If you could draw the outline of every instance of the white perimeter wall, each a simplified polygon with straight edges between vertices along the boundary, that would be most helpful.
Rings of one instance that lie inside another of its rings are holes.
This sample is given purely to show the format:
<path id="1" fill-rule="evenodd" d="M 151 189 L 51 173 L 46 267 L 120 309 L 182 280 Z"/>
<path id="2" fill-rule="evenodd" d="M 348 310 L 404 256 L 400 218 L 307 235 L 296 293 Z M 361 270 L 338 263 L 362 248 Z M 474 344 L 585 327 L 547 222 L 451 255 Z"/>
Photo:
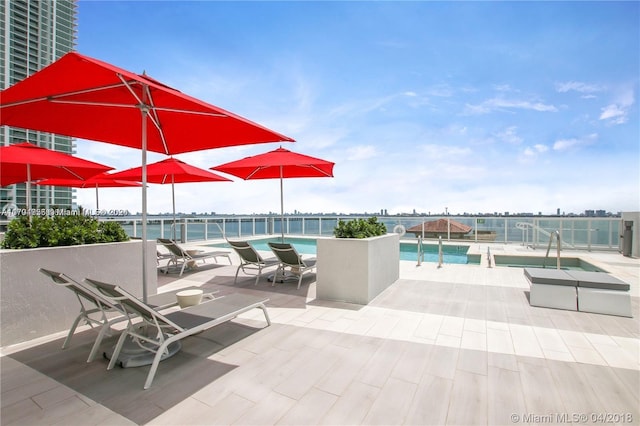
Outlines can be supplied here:
<path id="1" fill-rule="evenodd" d="M 47 277 L 38 271 L 40 267 L 64 273 L 80 282 L 86 277 L 119 285 L 138 296 L 142 297 L 142 241 L 135 240 L 127 242 L 18 250 L 0 250 L 0 346 L 15 344 L 69 329 L 73 321 L 80 311 L 80 306 L 74 294 L 65 288 L 57 286 Z M 157 293 L 157 284 L 156 241 L 147 241 L 147 287 L 149 295 Z"/>

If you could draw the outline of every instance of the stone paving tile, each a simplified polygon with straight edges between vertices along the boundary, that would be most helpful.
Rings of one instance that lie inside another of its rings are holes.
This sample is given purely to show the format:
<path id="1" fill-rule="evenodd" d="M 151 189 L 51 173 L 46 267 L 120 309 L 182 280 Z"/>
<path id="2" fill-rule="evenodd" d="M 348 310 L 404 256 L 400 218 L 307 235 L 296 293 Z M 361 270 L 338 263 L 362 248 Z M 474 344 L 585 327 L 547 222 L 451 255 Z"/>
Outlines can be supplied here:
<path id="1" fill-rule="evenodd" d="M 314 278 L 306 278 L 298 292 L 293 284 L 272 286 L 264 279 L 255 287 L 252 279 L 241 279 L 232 286 L 236 266 L 205 267 L 182 278 L 160 276 L 161 290 L 198 284 L 221 295 L 230 293 L 269 294 L 269 308 L 273 324 L 266 328 L 260 312 L 250 313 L 185 341 L 184 351 L 162 364 L 151 390 L 141 390 L 147 368 L 105 371 L 105 360 L 85 362 L 94 331 L 78 331 L 73 347 L 61 352 L 60 343 L 64 334 L 1 350 L 1 425 L 61 424 L 113 425 L 144 424 L 163 425 L 188 424 L 323 424 L 334 425 L 375 424 L 511 424 L 516 414 L 520 420 L 545 420 L 545 415 L 605 411 L 625 414 L 632 424 L 640 421 L 640 332 L 637 319 L 640 314 L 640 269 L 637 262 L 611 254 L 580 253 L 631 283 L 634 319 L 532 307 L 527 302 L 528 285 L 521 269 L 470 265 L 435 265 L 401 262 L 401 279 L 366 306 L 316 300 Z"/>

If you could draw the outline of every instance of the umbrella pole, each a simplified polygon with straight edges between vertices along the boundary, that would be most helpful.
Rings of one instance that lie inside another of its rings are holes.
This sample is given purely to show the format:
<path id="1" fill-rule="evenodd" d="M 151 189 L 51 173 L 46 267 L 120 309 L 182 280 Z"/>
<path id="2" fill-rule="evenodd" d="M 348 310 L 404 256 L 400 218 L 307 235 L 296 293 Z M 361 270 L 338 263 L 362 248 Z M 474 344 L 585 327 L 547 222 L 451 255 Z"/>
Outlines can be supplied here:
<path id="1" fill-rule="evenodd" d="M 171 175 L 172 179 L 172 183 L 171 181 L 172 187 L 172 196 L 173 216 L 173 221 L 172 238 L 175 243 L 176 239 L 176 233 L 177 235 L 176 228 L 176 214 L 175 203 L 174 178 L 174 174 Z"/>
<path id="2" fill-rule="evenodd" d="M 31 182 L 31 174 L 30 165 L 31 164 L 27 163 L 27 171 L 26 192 L 26 198 L 27 216 L 28 214 L 30 221 L 31 219 L 31 190 L 30 186 Z"/>
<path id="3" fill-rule="evenodd" d="M 142 125 L 142 139 L 141 143 L 142 149 L 142 236 L 142 273 L 143 295 L 143 300 L 146 304 L 148 298 L 146 262 L 147 226 L 147 145 L 147 123 L 148 107 L 144 106 L 141 107 Z"/>
<path id="4" fill-rule="evenodd" d="M 281 195 L 280 193 L 281 214 L 281 242 L 284 243 L 284 216 L 283 195 L 283 167 L 284 166 L 280 165 L 280 189 Z"/>
<path id="5" fill-rule="evenodd" d="M 99 206 L 98 189 L 98 185 L 96 182 L 95 192 L 96 190 L 96 214 L 99 214 Z"/>

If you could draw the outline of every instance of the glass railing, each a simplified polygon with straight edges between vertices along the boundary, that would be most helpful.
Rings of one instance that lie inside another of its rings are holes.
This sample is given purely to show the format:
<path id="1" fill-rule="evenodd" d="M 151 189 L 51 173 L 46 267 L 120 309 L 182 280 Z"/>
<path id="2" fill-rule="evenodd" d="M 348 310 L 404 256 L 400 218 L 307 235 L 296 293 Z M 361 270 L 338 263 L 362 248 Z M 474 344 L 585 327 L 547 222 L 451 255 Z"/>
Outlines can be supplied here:
<path id="1" fill-rule="evenodd" d="M 569 249 L 604 250 L 620 250 L 621 219 L 617 217 L 598 218 L 578 217 L 532 217 L 528 216 L 488 217 L 448 217 L 382 216 L 377 219 L 387 226 L 387 231 L 403 233 L 402 240 L 416 240 L 419 236 L 426 240 L 437 240 L 440 235 L 444 241 L 519 244 L 536 248 L 547 246 L 551 233 L 559 230 L 563 247 Z M 224 238 L 244 238 L 260 236 L 278 235 L 284 227 L 284 234 L 308 236 L 331 236 L 339 220 L 352 220 L 359 216 L 285 216 L 283 221 L 280 217 L 270 216 L 228 217 L 189 217 L 179 218 L 175 227 L 175 240 L 184 242 L 212 240 Z M 158 218 L 148 218 L 147 236 L 149 239 L 162 238 L 174 238 L 173 218 Z M 116 220 L 121 223 L 130 236 L 141 237 L 141 218 L 119 218 L 110 220 Z M 440 220 L 448 222 L 441 232 L 428 232 L 423 222 Z M 451 228 L 451 220 L 472 227 L 468 233 L 456 233 L 455 226 Z"/>

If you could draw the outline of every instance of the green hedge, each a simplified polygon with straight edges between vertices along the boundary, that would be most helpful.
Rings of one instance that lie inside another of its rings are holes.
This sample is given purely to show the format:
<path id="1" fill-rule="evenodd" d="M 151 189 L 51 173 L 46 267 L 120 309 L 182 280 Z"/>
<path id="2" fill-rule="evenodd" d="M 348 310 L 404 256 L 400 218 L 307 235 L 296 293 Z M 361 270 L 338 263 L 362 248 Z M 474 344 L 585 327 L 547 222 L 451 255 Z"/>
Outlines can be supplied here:
<path id="1" fill-rule="evenodd" d="M 63 246 L 126 241 L 130 239 L 120 224 L 116 222 L 99 222 L 96 218 L 80 214 L 77 215 L 60 215 L 51 217 L 35 216 L 31 217 L 21 216 L 10 222 L 2 244 L 2 248 L 17 249 Z"/>
<path id="2" fill-rule="evenodd" d="M 338 238 L 365 238 L 383 235 L 387 232 L 386 226 L 382 223 L 377 221 L 377 217 L 372 217 L 367 219 L 356 219 L 348 221 L 339 220 L 337 227 L 334 228 L 334 236 Z"/>

